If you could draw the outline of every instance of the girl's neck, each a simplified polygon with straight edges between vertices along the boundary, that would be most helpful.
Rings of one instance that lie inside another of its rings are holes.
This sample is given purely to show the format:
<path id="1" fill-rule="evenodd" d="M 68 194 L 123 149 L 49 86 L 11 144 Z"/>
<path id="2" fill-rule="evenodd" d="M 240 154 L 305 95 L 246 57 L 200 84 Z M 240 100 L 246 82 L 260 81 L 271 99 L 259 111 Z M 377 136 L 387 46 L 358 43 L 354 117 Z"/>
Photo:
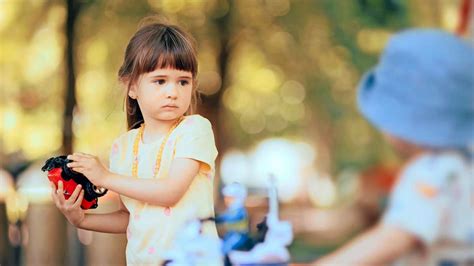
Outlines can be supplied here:
<path id="1" fill-rule="evenodd" d="M 177 120 L 173 120 L 165 121 L 167 120 L 155 121 L 157 120 L 150 122 L 145 121 L 145 125 L 142 138 L 142 143 L 151 143 L 162 137 L 166 135 L 170 129 L 174 124 Z"/>

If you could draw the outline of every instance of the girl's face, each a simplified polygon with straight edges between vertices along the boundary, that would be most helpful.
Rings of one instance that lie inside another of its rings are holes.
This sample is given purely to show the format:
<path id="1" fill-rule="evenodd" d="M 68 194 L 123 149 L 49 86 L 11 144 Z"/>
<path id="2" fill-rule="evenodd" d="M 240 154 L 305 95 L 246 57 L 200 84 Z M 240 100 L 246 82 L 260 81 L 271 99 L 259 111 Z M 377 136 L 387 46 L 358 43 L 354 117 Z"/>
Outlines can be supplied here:
<path id="1" fill-rule="evenodd" d="M 158 68 L 151 72 L 142 74 L 136 83 L 129 90 L 128 95 L 132 98 L 137 99 L 141 111 L 145 119 L 153 119 L 163 121 L 175 120 L 185 114 L 189 107 L 191 102 L 193 87 L 193 80 L 192 73 L 187 71 L 178 70 L 170 68 Z"/>

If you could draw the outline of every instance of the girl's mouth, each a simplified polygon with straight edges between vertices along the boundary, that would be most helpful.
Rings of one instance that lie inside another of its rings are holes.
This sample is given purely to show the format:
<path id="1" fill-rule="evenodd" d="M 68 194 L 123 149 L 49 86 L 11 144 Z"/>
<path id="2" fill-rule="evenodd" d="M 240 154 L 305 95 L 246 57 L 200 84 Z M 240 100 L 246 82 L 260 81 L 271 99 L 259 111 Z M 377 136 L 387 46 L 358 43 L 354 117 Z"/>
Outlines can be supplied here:
<path id="1" fill-rule="evenodd" d="M 174 105 L 165 105 L 161 107 L 164 109 L 175 109 L 179 107 L 175 105 Z"/>

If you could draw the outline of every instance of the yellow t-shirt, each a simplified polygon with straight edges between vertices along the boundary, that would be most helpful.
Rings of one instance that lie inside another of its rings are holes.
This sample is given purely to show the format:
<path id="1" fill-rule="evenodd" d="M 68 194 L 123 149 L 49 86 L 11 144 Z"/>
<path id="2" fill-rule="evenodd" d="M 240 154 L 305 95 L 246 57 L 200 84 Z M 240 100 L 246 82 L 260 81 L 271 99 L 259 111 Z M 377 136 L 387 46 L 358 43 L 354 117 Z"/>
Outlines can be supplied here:
<path id="1" fill-rule="evenodd" d="M 198 115 L 185 116 L 187 117 L 172 131 L 163 151 L 161 165 L 156 178 L 167 178 L 173 158 L 189 158 L 199 161 L 201 166 L 197 175 L 184 195 L 175 206 L 165 207 L 145 203 L 124 196 L 120 197 L 130 214 L 127 232 L 127 240 L 126 257 L 128 265 L 160 265 L 162 256 L 171 247 L 176 236 L 185 222 L 195 217 L 200 218 L 214 217 L 213 188 L 213 181 L 215 170 L 215 160 L 217 155 L 211 123 L 205 118 Z M 110 170 L 115 173 L 128 176 L 132 176 L 133 146 L 138 130 L 133 128 L 115 140 L 112 146 L 110 157 Z M 152 143 L 145 144 L 140 141 L 138 156 L 138 178 L 153 178 L 153 174 L 156 160 L 163 138 L 159 138 Z M 215 223 L 204 223 L 202 232 L 207 235 L 218 238 Z"/>

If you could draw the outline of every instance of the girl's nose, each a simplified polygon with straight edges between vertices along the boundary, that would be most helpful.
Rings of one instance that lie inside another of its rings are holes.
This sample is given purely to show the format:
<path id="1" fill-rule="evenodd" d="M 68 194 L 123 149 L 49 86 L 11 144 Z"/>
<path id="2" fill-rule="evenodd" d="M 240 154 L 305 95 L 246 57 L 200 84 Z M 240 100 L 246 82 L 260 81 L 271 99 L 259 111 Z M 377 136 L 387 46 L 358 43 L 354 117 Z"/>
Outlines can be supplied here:
<path id="1" fill-rule="evenodd" d="M 170 83 L 168 87 L 167 85 L 166 92 L 165 91 L 166 95 L 167 98 L 176 99 L 178 95 L 177 92 L 177 85 Z"/>

